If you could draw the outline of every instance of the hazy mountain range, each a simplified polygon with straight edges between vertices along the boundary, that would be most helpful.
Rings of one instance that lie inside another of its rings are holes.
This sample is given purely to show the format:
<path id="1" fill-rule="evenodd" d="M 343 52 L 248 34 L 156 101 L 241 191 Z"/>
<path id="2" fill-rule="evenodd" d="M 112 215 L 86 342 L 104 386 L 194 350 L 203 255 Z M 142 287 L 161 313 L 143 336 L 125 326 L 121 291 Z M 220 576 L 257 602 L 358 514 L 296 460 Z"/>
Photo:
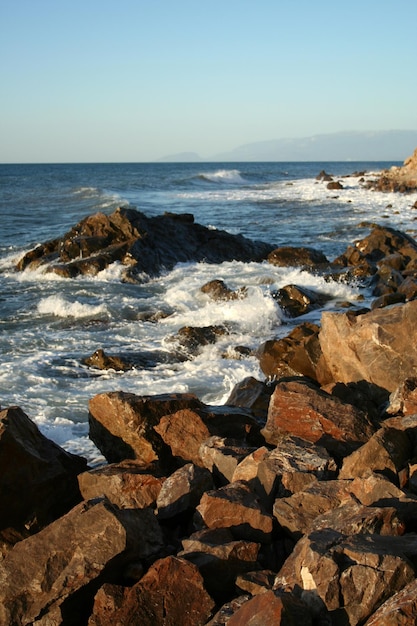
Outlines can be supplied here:
<path id="1" fill-rule="evenodd" d="M 402 162 L 413 153 L 417 145 L 417 130 L 393 130 L 389 131 L 375 131 L 363 132 L 357 131 L 322 134 L 301 138 L 286 138 L 255 142 L 242 145 L 228 152 L 221 153 L 206 157 L 202 157 L 195 152 L 184 152 L 163 157 L 159 162 L 209 162 L 216 161 L 220 162 L 235 161 L 398 161 Z"/>

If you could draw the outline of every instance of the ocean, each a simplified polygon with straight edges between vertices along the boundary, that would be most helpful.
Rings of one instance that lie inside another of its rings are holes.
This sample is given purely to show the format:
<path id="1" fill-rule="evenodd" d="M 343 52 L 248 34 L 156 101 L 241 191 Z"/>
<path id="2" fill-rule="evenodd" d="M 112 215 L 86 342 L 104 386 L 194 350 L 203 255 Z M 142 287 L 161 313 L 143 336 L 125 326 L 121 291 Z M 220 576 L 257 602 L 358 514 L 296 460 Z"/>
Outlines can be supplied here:
<path id="1" fill-rule="evenodd" d="M 268 338 L 286 336 L 294 325 L 306 320 L 320 322 L 320 310 L 297 319 L 287 319 L 272 293 L 287 284 L 295 284 L 332 295 L 325 308 L 337 311 L 345 301 L 366 303 L 369 295 L 363 285 L 328 282 L 315 274 L 295 268 L 278 268 L 266 263 L 229 262 L 218 265 L 187 263 L 138 285 L 123 283 L 118 262 L 94 277 L 64 279 L 43 270 L 16 272 L 15 265 L 25 252 L 42 242 L 61 236 L 85 216 L 101 211 L 109 215 L 119 206 L 131 206 L 151 216 L 166 212 L 193 213 L 196 223 L 278 245 L 311 246 L 324 252 L 330 261 L 343 252 L 350 243 L 367 235 L 373 223 L 383 224 L 417 235 L 417 212 L 413 207 L 417 194 L 380 193 L 366 189 L 360 180 L 370 180 L 382 169 L 398 163 L 281 163 L 104 164 L 0 165 L 0 356 L 0 407 L 19 405 L 43 432 L 68 451 L 85 456 L 93 467 L 104 460 L 88 437 L 88 400 L 98 393 L 121 390 L 141 395 L 191 391 L 207 404 L 224 404 L 236 383 L 249 376 L 265 380 L 254 355 L 236 359 L 236 345 L 255 349 Z M 173 337 L 182 326 L 204 326 L 226 323 L 231 332 L 186 361 L 173 358 Z M 110 355 L 129 354 L 139 356 L 143 365 L 127 372 L 93 370 L 82 362 L 100 348 Z M 211 279 L 222 279 L 230 289 L 247 288 L 247 297 L 229 302 L 214 302 L 201 292 L 200 287 Z M 343 190 L 331 191 L 316 177 L 322 169 L 342 182 Z M 148 321 L 154 313 L 162 313 L 158 322 Z"/>

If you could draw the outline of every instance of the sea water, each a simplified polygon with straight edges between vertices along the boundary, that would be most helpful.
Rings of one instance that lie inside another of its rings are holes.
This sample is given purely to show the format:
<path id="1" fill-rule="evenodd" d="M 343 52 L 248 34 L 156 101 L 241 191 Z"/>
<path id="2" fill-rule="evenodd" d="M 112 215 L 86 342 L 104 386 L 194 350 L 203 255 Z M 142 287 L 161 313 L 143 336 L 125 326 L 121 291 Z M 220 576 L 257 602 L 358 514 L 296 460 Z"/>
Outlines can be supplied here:
<path id="1" fill-rule="evenodd" d="M 136 285 L 121 282 L 122 268 L 117 262 L 95 276 L 65 279 L 41 269 L 16 272 L 15 264 L 27 250 L 42 242 L 59 237 L 86 216 L 100 211 L 109 214 L 119 206 L 132 206 L 152 217 L 166 211 L 193 214 L 197 223 L 277 245 L 311 246 L 324 252 L 331 261 L 357 239 L 366 236 L 374 223 L 395 227 L 416 236 L 416 194 L 404 195 L 371 191 L 362 184 L 393 163 L 314 163 L 260 163 L 0 165 L 0 356 L 0 406 L 18 405 L 35 421 L 43 433 L 71 452 L 84 455 L 93 466 L 104 460 L 88 437 L 88 402 L 95 394 L 118 390 L 144 395 L 172 392 L 192 392 L 207 404 L 223 404 L 237 382 L 248 376 L 265 380 L 255 356 L 238 357 L 235 348 L 242 345 L 254 351 L 264 340 L 288 334 L 293 325 L 307 319 L 319 323 L 320 310 L 291 321 L 279 307 L 272 293 L 287 284 L 296 284 L 332 296 L 325 308 L 336 311 L 347 301 L 354 303 L 369 296 L 362 285 L 326 281 L 320 276 L 295 268 L 279 268 L 266 263 L 179 264 L 172 270 Z M 175 335 L 182 326 L 206 326 L 224 324 L 230 332 L 188 359 L 176 359 Z M 108 354 L 138 356 L 141 364 L 128 372 L 100 371 L 86 366 L 82 361 L 101 348 Z M 222 279 L 230 289 L 247 288 L 246 298 L 217 303 L 201 292 L 201 286 L 213 279 Z M 331 190 L 315 177 L 323 169 L 343 183 L 343 190 Z M 156 313 L 159 321 L 148 321 Z"/>

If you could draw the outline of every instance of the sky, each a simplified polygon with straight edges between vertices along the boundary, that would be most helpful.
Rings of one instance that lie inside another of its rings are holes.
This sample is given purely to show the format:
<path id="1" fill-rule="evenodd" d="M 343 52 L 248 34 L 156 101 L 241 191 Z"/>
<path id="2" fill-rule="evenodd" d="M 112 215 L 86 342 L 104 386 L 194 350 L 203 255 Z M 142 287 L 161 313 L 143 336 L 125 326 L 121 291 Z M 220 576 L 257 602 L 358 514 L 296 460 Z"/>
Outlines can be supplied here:
<path id="1" fill-rule="evenodd" d="M 206 158 L 247 143 L 344 131 L 417 130 L 417 3 L 413 0 L 353 0 L 343 4 L 328 0 L 214 0 L 205 3 L 183 0 L 0 0 L 0 163 L 152 161 L 178 152 L 193 151 Z"/>

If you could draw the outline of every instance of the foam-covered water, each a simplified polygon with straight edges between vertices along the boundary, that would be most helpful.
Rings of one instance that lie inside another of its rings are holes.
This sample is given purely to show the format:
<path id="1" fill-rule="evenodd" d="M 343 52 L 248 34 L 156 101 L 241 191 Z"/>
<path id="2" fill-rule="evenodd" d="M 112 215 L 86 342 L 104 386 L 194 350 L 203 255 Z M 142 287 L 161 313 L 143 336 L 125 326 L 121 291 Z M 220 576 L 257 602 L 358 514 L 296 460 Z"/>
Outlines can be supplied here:
<path id="1" fill-rule="evenodd" d="M 264 379 L 254 356 L 237 359 L 236 347 L 255 349 L 266 339 L 287 334 L 292 325 L 306 319 L 319 322 L 320 311 L 289 321 L 278 306 L 272 292 L 288 284 L 297 284 L 331 296 L 326 307 L 332 310 L 366 295 L 358 285 L 324 281 L 322 277 L 294 268 L 279 268 L 266 263 L 180 264 L 168 273 L 139 285 L 121 283 L 122 267 L 117 262 L 94 277 L 82 277 L 70 280 L 38 270 L 18 272 L 13 268 L 23 253 L 40 242 L 60 236 L 84 217 L 98 211 L 110 213 L 118 206 L 133 206 L 152 216 L 168 211 L 193 213 L 197 222 L 279 245 L 308 245 L 322 250 L 331 259 L 343 252 L 348 244 L 370 232 L 365 224 L 381 223 L 416 234 L 415 195 L 384 194 L 366 190 L 360 182 L 360 174 L 342 178 L 344 190 L 333 192 L 315 178 L 321 168 L 338 176 L 367 169 L 366 178 L 389 164 L 282 163 L 245 163 L 237 164 L 116 164 L 0 166 L 0 355 L 0 406 L 20 405 L 45 434 L 70 451 L 85 455 L 91 463 L 99 463 L 102 457 L 88 438 L 88 400 L 96 394 L 119 389 L 139 394 L 192 391 L 207 403 L 224 404 L 235 384 L 249 375 Z M 174 336 L 182 326 L 224 325 L 228 332 L 187 360 L 179 358 Z M 138 364 L 125 373 L 93 370 L 83 360 L 100 348 L 110 355 L 124 355 Z M 246 297 L 226 302 L 215 302 L 201 292 L 201 286 L 214 278 L 223 280 L 231 290 L 246 288 Z"/>

